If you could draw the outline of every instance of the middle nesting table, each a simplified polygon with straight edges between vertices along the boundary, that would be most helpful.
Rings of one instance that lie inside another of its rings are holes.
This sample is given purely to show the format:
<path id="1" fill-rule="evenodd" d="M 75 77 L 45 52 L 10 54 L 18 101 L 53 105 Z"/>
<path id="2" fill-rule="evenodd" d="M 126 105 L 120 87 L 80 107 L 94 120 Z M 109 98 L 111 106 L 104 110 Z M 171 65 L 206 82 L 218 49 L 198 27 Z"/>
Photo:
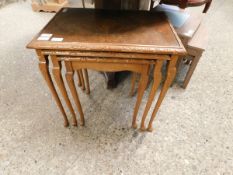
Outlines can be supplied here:
<path id="1" fill-rule="evenodd" d="M 53 68 L 60 70 L 61 61 L 65 61 L 66 71 L 66 78 L 73 97 L 78 108 L 81 119 L 81 125 L 85 124 L 81 104 L 73 80 L 73 74 L 75 70 L 92 69 L 102 71 L 124 71 L 126 70 L 139 73 L 141 77 L 139 86 L 137 99 L 134 110 L 132 125 L 135 129 L 137 126 L 136 121 L 137 115 L 144 92 L 148 82 L 149 70 L 149 65 L 155 65 L 154 72 L 154 80 L 147 104 L 142 118 L 141 127 L 142 130 L 146 130 L 144 122 L 162 78 L 161 68 L 164 61 L 168 62 L 166 78 L 147 129 L 151 131 L 154 118 L 176 74 L 176 63 L 179 56 L 185 54 L 185 50 L 176 33 L 168 21 L 163 13 L 153 12 L 131 11 L 115 11 L 68 8 L 62 8 L 55 16 L 35 38 L 29 43 L 28 48 L 36 49 L 39 57 L 39 64 L 43 64 L 47 56 L 51 56 L 55 67 Z M 50 87 L 54 85 L 51 79 L 47 67 L 47 71 L 43 69 L 42 74 L 46 80 L 58 104 L 58 97 L 55 89 Z M 59 76 L 55 76 L 56 82 L 60 82 L 58 85 L 66 102 L 72 111 L 72 107 L 65 91 L 63 82 Z M 53 38 L 47 41 L 37 40 L 44 34 L 52 34 Z M 59 105 L 60 110 L 64 111 L 63 107 Z"/>

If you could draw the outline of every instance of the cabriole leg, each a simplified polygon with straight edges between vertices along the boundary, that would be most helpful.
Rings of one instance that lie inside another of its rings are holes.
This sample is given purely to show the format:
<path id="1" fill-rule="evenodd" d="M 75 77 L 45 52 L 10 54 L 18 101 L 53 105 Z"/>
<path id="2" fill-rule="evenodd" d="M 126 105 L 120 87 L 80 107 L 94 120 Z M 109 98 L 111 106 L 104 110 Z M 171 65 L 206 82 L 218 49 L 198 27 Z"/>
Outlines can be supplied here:
<path id="1" fill-rule="evenodd" d="M 53 72 L 54 78 L 61 93 L 70 111 L 72 115 L 73 121 L 73 126 L 77 126 L 77 121 L 76 116 L 74 110 L 70 101 L 65 87 L 64 84 L 61 73 L 61 64 L 58 60 L 58 59 L 54 54 L 53 56 L 52 54 L 51 59 L 53 63 Z"/>
<path id="2" fill-rule="evenodd" d="M 48 64 L 48 58 L 43 55 L 42 55 L 41 51 L 38 50 L 36 51 L 39 59 L 39 68 L 49 88 L 62 114 L 64 119 L 64 125 L 65 127 L 69 126 L 69 124 L 65 111 L 59 98 L 55 88 L 52 81 L 49 71 Z"/>
<path id="3" fill-rule="evenodd" d="M 86 83 L 86 93 L 89 94 L 90 94 L 90 89 L 89 80 L 88 73 L 87 69 L 82 70 L 84 71 L 84 79 L 86 80 L 84 80 Z"/>
<path id="4" fill-rule="evenodd" d="M 80 116 L 80 121 L 81 119 L 80 125 L 83 126 L 84 126 L 85 123 L 84 116 L 81 105 L 78 94 L 77 93 L 74 82 L 73 78 L 73 74 L 74 74 L 72 66 L 70 62 L 69 61 L 65 61 L 66 71 L 66 79 L 72 95 L 74 99 L 76 105 L 78 109 Z"/>
<path id="5" fill-rule="evenodd" d="M 137 124 L 136 121 L 138 112 L 141 102 L 145 89 L 146 89 L 149 77 L 149 65 L 147 65 L 146 69 L 145 69 L 143 74 L 141 74 L 140 82 L 139 83 L 138 94 L 137 99 L 134 110 L 132 125 L 132 126 L 135 130 L 137 128 Z"/>
<path id="6" fill-rule="evenodd" d="M 163 61 L 161 60 L 157 60 L 155 65 L 154 72 L 154 80 L 149 96 L 145 109 L 143 115 L 141 122 L 141 131 L 145 131 L 146 130 L 145 125 L 145 120 L 150 108 L 152 103 L 155 96 L 155 94 L 160 84 L 162 78 L 162 74 L 161 70 L 163 63 Z"/>
<path id="7" fill-rule="evenodd" d="M 152 125 L 159 108 L 168 90 L 176 75 L 176 65 L 178 58 L 178 56 L 172 56 L 171 59 L 168 64 L 167 73 L 166 79 L 163 86 L 158 99 L 154 109 L 150 120 L 148 126 L 147 130 L 151 132 L 152 132 L 153 128 Z"/>

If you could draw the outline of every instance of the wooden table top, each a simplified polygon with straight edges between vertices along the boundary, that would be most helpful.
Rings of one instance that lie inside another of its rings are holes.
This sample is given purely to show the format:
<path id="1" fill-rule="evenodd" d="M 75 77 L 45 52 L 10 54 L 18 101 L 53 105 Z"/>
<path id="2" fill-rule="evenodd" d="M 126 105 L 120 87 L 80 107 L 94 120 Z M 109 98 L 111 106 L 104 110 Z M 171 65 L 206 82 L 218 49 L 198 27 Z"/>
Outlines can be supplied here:
<path id="1" fill-rule="evenodd" d="M 131 11 L 119 11 L 90 9 L 62 8 L 55 16 L 27 46 L 28 48 L 39 49 L 73 50 L 86 51 L 100 51 L 123 52 L 162 54 L 184 54 L 186 52 L 175 31 L 168 21 L 166 17 L 163 13 L 157 12 Z M 42 35 L 40 34 L 53 34 L 49 41 L 42 41 L 37 39 Z M 60 38 L 64 39 L 61 41 L 51 41 L 52 37 Z"/>

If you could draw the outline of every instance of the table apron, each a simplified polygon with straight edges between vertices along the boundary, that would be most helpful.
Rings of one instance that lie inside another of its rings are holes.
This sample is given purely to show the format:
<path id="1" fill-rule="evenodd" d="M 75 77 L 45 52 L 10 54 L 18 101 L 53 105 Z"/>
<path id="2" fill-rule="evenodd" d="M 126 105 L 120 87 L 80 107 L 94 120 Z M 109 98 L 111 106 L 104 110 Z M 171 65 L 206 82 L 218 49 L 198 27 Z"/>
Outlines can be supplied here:
<path id="1" fill-rule="evenodd" d="M 112 59 L 108 58 L 104 58 L 100 57 L 102 58 L 94 57 L 66 57 L 58 56 L 57 58 L 61 61 L 65 60 L 70 61 L 84 62 L 99 63 L 110 63 L 127 64 L 155 64 L 156 60 L 152 60 L 136 59 L 121 59 L 113 58 L 115 59 L 111 58 Z"/>
<path id="2" fill-rule="evenodd" d="M 118 58 L 122 59 L 126 58 L 137 59 L 158 60 L 170 60 L 171 58 L 172 57 L 168 54 L 156 54 L 138 53 L 133 53 L 115 52 L 99 52 L 93 51 L 89 52 L 83 51 L 70 51 L 52 50 L 42 50 L 42 54 L 47 55 L 67 56 L 77 56 L 86 57 L 95 57 L 112 58 Z"/>
<path id="3" fill-rule="evenodd" d="M 95 62 L 87 62 L 71 61 L 72 66 L 74 70 L 86 69 L 90 69 L 98 71 L 112 72 L 125 71 L 130 71 L 140 73 L 140 74 L 144 72 L 145 66 L 148 66 L 148 64 L 127 64 L 117 63 L 111 62 L 113 63 Z"/>

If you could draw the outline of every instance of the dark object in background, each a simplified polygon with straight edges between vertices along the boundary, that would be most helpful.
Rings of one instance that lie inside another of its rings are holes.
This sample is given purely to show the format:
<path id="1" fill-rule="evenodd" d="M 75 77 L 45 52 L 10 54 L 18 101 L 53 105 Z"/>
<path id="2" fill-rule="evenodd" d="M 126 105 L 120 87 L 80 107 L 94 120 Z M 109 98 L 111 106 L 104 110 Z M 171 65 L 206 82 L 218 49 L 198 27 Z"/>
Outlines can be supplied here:
<path id="1" fill-rule="evenodd" d="M 95 0 L 95 8 L 100 9 L 111 9 L 115 10 L 120 9 L 135 9 L 135 10 L 139 9 L 139 0 L 123 0 L 125 1 L 117 0 Z M 118 83 L 119 81 L 120 83 L 121 79 L 120 77 L 126 72 L 103 72 L 104 75 L 107 83 L 107 89 L 113 89 L 117 87 Z"/>
<path id="2" fill-rule="evenodd" d="M 121 82 L 130 75 L 130 72 L 126 71 L 122 71 L 124 72 L 103 72 L 104 75 L 107 83 L 107 89 L 112 89 L 116 88 L 119 82 Z"/>
<path id="3" fill-rule="evenodd" d="M 120 9 L 121 7 L 121 1 L 117 0 L 95 0 L 95 8 L 100 9 Z"/>
<path id="4" fill-rule="evenodd" d="M 207 13 L 208 10 L 211 4 L 212 0 L 161 0 L 160 4 L 161 2 L 161 4 L 174 5 L 178 6 L 183 9 L 189 7 L 193 7 L 198 6 L 205 5 L 205 7 L 203 11 L 203 13 Z"/>
<path id="5" fill-rule="evenodd" d="M 109 72 L 111 73 L 107 72 L 104 72 L 104 74 L 107 84 L 107 89 L 113 89 L 117 87 L 118 81 L 117 76 L 117 72 Z"/>
<path id="6" fill-rule="evenodd" d="M 135 10 L 139 9 L 139 0 L 122 0 L 124 1 L 120 0 L 95 0 L 95 8 L 102 9 L 128 9 Z"/>

